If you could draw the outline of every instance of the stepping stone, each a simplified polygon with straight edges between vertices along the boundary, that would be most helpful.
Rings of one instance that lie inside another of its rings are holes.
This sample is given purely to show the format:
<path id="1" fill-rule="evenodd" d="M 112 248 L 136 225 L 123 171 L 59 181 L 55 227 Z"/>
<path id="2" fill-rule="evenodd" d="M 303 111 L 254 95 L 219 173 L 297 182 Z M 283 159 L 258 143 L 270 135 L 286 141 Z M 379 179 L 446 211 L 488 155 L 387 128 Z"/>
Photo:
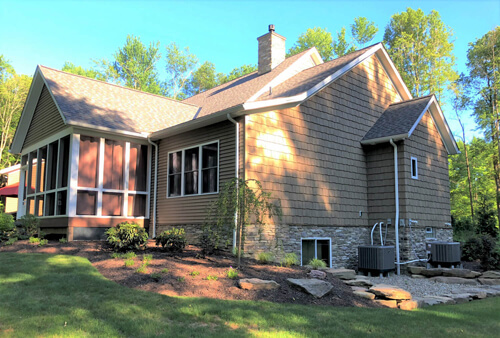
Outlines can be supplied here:
<path id="1" fill-rule="evenodd" d="M 419 306 L 418 301 L 412 300 L 405 300 L 399 303 L 399 308 L 402 310 L 408 310 L 406 311 L 417 309 Z"/>
<path id="2" fill-rule="evenodd" d="M 422 275 L 417 274 L 413 274 L 412 276 L 411 274 L 411 278 L 418 279 L 425 279 L 428 278 Z"/>
<path id="3" fill-rule="evenodd" d="M 320 298 L 327 294 L 332 290 L 333 286 L 331 283 L 324 281 L 316 279 L 294 279 L 290 278 L 286 280 L 292 285 L 312 295 L 317 298 Z"/>
<path id="4" fill-rule="evenodd" d="M 408 266 L 408 272 L 412 274 L 419 275 L 421 275 L 421 272 L 426 269 L 424 268 L 426 267 L 412 266 Z"/>
<path id="5" fill-rule="evenodd" d="M 389 299 L 396 300 L 411 300 L 412 298 L 411 294 L 409 292 L 398 287 L 392 286 L 390 285 L 381 284 L 373 286 L 367 291 L 373 293 L 377 296 L 382 297 Z"/>
<path id="6" fill-rule="evenodd" d="M 250 278 L 248 279 L 241 279 L 238 281 L 238 285 L 241 289 L 250 290 L 269 290 L 279 288 L 280 286 L 278 283 L 273 280 L 265 280 L 254 278 Z"/>
<path id="7" fill-rule="evenodd" d="M 341 268 L 339 269 L 328 269 L 324 271 L 334 277 L 344 280 L 352 280 L 356 278 L 356 273 L 354 270 Z"/>
<path id="8" fill-rule="evenodd" d="M 455 302 L 457 304 L 466 303 L 470 301 L 472 297 L 472 295 L 467 293 L 451 293 L 453 294 L 448 294 L 442 295 L 445 297 L 452 298 Z"/>
<path id="9" fill-rule="evenodd" d="M 352 286 L 363 286 L 370 287 L 374 284 L 365 277 L 361 276 L 356 276 L 356 279 L 350 280 L 346 280 L 342 281 L 347 285 Z"/>
<path id="10" fill-rule="evenodd" d="M 419 273 L 422 275 L 427 276 L 425 277 L 430 277 L 441 276 L 443 273 L 443 269 L 441 268 L 432 268 L 430 269 L 424 269 Z"/>
<path id="11" fill-rule="evenodd" d="M 384 306 L 391 308 L 398 308 L 397 301 L 395 300 L 382 300 L 378 299 L 373 301 Z"/>
<path id="12" fill-rule="evenodd" d="M 481 273 L 466 269 L 443 269 L 443 276 L 452 277 L 469 278 L 476 278 L 482 275 L 481 274 Z"/>
<path id="13" fill-rule="evenodd" d="M 478 281 L 483 285 L 500 285 L 500 278 L 478 278 Z"/>
<path id="14" fill-rule="evenodd" d="M 478 281 L 474 279 L 470 279 L 457 277 L 449 277 L 439 276 L 437 277 L 431 277 L 430 280 L 441 283 L 450 284 L 455 284 L 474 285 L 479 285 Z"/>
<path id="15" fill-rule="evenodd" d="M 324 279 L 326 278 L 326 273 L 324 271 L 316 270 L 311 270 L 310 273 L 306 274 L 311 278 Z"/>
<path id="16" fill-rule="evenodd" d="M 358 296 L 363 298 L 372 300 L 375 299 L 375 294 L 369 292 L 363 291 L 355 291 L 352 293 Z"/>
<path id="17" fill-rule="evenodd" d="M 368 289 L 364 287 L 352 286 L 351 285 L 351 289 L 354 291 L 359 291 L 366 292 L 367 290 Z"/>
<path id="18" fill-rule="evenodd" d="M 481 276 L 481 278 L 487 278 L 496 279 L 500 279 L 500 271 L 485 271 Z"/>

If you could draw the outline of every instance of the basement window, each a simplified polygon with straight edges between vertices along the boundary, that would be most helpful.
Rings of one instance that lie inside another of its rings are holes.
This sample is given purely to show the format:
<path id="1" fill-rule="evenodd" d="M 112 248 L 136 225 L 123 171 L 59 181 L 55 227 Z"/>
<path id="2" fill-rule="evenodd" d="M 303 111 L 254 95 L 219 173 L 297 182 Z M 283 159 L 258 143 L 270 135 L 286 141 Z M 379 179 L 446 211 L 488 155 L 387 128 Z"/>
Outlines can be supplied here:
<path id="1" fill-rule="evenodd" d="M 426 227 L 425 232 L 425 238 L 428 239 L 434 239 L 436 238 L 435 233 L 435 229 L 432 227 Z"/>
<path id="2" fill-rule="evenodd" d="M 327 267 L 331 267 L 331 239 L 327 238 L 307 238 L 301 240 L 301 265 L 308 265 L 309 261 L 315 258 L 322 260 L 326 263 Z"/>
<path id="3" fill-rule="evenodd" d="M 417 158 L 415 157 L 411 157 L 411 178 L 416 179 L 418 179 L 418 165 Z"/>

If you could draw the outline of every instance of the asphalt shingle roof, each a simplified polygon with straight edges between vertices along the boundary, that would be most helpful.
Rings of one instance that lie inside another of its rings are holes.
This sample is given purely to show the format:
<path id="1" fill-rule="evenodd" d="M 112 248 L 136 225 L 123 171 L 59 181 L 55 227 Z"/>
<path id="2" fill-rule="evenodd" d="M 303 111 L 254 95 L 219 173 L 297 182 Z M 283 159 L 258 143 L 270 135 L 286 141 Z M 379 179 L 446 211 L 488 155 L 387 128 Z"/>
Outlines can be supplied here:
<path id="1" fill-rule="evenodd" d="M 388 107 L 369 131 L 367 132 L 362 141 L 371 140 L 386 137 L 404 134 L 408 134 L 432 98 L 432 95 L 421 97 L 410 100 L 392 104 Z"/>
<path id="2" fill-rule="evenodd" d="M 39 66 L 42 73 L 54 97 L 57 104 L 68 123 L 83 123 L 118 130 L 148 133 L 167 128 L 189 120 L 193 119 L 199 108 L 195 105 L 183 103 L 164 97 L 139 91 L 124 87 L 60 71 L 43 66 Z"/>

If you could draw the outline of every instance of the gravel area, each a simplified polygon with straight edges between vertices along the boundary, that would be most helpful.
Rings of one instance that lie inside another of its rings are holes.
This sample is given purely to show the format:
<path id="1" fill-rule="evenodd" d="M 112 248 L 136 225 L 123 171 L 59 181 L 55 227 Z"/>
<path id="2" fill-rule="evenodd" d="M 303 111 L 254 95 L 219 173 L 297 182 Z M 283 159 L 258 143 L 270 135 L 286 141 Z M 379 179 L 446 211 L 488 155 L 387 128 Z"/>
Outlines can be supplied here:
<path id="1" fill-rule="evenodd" d="M 482 286 L 475 286 L 459 284 L 448 284 L 436 282 L 426 279 L 418 279 L 412 278 L 406 275 L 390 275 L 392 276 L 382 278 L 378 277 L 367 277 L 374 284 L 385 284 L 399 287 L 411 293 L 413 297 L 436 296 L 440 296 L 451 293 L 456 290 L 471 288 L 482 288 Z"/>

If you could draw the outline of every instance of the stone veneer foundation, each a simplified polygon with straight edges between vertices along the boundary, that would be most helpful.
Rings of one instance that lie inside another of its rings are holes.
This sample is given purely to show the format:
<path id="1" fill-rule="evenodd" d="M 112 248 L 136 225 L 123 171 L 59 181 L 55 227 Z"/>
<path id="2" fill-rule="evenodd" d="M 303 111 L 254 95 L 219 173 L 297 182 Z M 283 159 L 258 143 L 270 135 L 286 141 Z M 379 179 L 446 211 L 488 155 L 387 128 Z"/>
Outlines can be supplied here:
<path id="1" fill-rule="evenodd" d="M 275 260 L 279 262 L 285 253 L 295 253 L 300 261 L 301 253 L 301 240 L 308 238 L 320 238 L 331 239 L 332 268 L 338 268 L 342 267 L 356 269 L 358 260 L 358 245 L 370 245 L 370 235 L 372 227 L 336 226 L 326 227 L 328 226 L 266 225 L 261 227 L 255 226 L 245 226 L 245 239 L 244 254 L 249 257 L 255 257 L 261 252 L 272 252 L 275 256 Z M 435 239 L 426 239 L 425 227 L 413 227 L 410 232 L 410 227 L 399 227 L 401 261 L 412 260 L 416 258 L 414 250 L 420 258 L 427 258 L 425 243 L 432 241 L 452 241 L 452 228 L 435 228 Z M 198 244 L 202 234 L 202 227 L 198 225 L 178 225 L 174 227 L 185 229 L 188 244 Z M 394 227 L 388 225 L 385 245 L 394 245 Z M 374 245 L 380 244 L 378 227 L 374 233 Z M 173 226 L 161 226 L 157 226 L 157 235 Z M 382 234 L 385 236 L 385 226 Z M 279 231 L 275 232 L 278 226 Z"/>

